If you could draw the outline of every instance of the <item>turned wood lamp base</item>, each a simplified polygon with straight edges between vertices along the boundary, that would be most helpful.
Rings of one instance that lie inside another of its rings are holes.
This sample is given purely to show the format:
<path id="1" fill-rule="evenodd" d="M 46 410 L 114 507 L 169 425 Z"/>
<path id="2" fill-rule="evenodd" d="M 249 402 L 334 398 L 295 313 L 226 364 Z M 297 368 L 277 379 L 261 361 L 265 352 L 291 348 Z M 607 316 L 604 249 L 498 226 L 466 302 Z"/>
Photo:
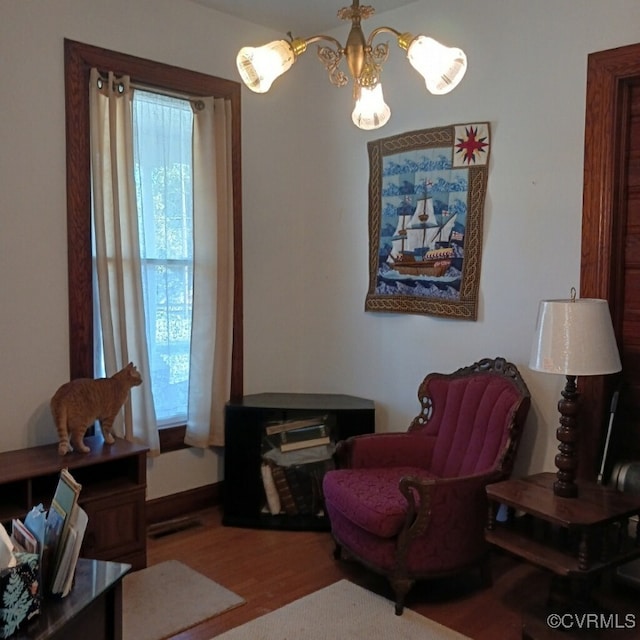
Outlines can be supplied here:
<path id="1" fill-rule="evenodd" d="M 561 393 L 562 397 L 558 404 L 558 409 L 560 413 L 560 425 L 557 430 L 556 434 L 559 442 L 558 453 L 555 458 L 555 462 L 557 469 L 557 478 L 553 485 L 554 495 L 567 498 L 574 498 L 578 496 L 578 487 L 575 480 L 578 463 L 578 440 L 579 434 L 576 417 L 578 412 L 580 395 L 577 391 L 576 376 L 567 375 L 565 388 Z"/>

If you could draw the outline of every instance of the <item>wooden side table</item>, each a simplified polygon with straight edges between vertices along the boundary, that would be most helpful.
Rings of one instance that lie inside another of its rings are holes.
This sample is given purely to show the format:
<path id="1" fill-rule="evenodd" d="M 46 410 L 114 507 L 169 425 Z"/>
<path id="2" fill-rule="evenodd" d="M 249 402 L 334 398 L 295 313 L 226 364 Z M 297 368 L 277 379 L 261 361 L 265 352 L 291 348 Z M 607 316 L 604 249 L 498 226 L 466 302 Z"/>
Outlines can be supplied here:
<path id="1" fill-rule="evenodd" d="M 535 564 L 548 569 L 561 576 L 586 577 L 640 556 L 640 527 L 636 527 L 635 535 L 630 534 L 628 528 L 629 518 L 640 513 L 640 496 L 621 492 L 589 482 L 579 482 L 579 497 L 565 498 L 554 496 L 552 487 L 555 477 L 554 473 L 542 473 L 519 479 L 504 481 L 487 486 L 487 495 L 491 505 L 486 534 L 487 541 Z M 496 525 L 496 510 L 500 503 L 507 505 L 513 511 L 525 512 L 524 526 L 517 526 L 512 517 L 503 525 Z"/>
<path id="2" fill-rule="evenodd" d="M 589 482 L 578 482 L 579 494 L 577 498 L 564 498 L 553 495 L 553 483 L 556 476 L 552 473 L 542 473 L 523 478 L 510 480 L 488 485 L 486 490 L 490 505 L 488 521 L 485 536 L 487 541 L 538 566 L 553 572 L 552 587 L 545 605 L 533 604 L 534 613 L 523 611 L 523 639 L 558 637 L 544 622 L 546 615 L 554 611 L 573 612 L 599 610 L 599 605 L 590 597 L 593 578 L 602 572 L 640 556 L 640 523 L 633 532 L 629 530 L 629 518 L 640 513 L 640 496 L 624 493 Z M 505 522 L 496 522 L 496 516 L 500 503 L 508 507 L 508 516 Z M 516 511 L 524 514 L 517 518 L 513 517 Z M 563 634 L 567 638 L 574 636 Z"/>

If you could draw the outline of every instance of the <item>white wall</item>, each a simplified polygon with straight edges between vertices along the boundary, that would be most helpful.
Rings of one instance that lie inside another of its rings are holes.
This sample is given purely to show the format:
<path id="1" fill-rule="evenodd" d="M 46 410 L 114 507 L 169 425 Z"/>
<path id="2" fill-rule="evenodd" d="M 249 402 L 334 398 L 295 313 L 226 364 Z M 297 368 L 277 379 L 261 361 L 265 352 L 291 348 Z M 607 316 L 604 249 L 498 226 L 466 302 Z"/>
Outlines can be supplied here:
<path id="1" fill-rule="evenodd" d="M 484 356 L 504 355 L 519 367 L 533 392 L 533 405 L 519 470 L 552 469 L 555 449 L 556 404 L 563 381 L 529 371 L 526 367 L 539 298 L 566 296 L 579 280 L 586 63 L 588 53 L 640 41 L 640 5 L 634 0 L 610 0 L 606 3 L 562 0 L 562 16 L 556 0 L 488 0 L 482 2 L 425 0 L 365 21 L 366 33 L 379 24 L 426 33 L 465 49 L 470 63 L 465 81 L 448 97 L 431 97 L 394 44 L 382 78 L 393 118 L 384 129 L 365 134 L 350 124 L 350 90 L 331 87 L 312 49 L 263 97 L 243 90 L 244 265 L 245 307 L 245 391 L 340 392 L 375 399 L 379 430 L 403 430 L 417 411 L 416 389 L 425 372 L 448 371 Z M 63 37 L 235 80 L 234 52 L 243 44 L 272 40 L 273 32 L 215 12 L 185 0 L 0 0 L 0 272 L 4 275 L 0 289 L 0 451 L 56 441 L 47 403 L 56 388 L 68 379 Z M 493 138 L 485 218 L 479 316 L 475 322 L 396 314 L 364 313 L 364 297 L 368 286 L 367 175 L 366 141 L 415 129 L 484 119 L 492 122 Z M 156 458 L 149 466 L 149 498 L 153 498 L 219 480 L 223 470 L 216 452 L 181 451 Z M 347 28 L 340 24 L 333 35 L 344 40 Z"/>

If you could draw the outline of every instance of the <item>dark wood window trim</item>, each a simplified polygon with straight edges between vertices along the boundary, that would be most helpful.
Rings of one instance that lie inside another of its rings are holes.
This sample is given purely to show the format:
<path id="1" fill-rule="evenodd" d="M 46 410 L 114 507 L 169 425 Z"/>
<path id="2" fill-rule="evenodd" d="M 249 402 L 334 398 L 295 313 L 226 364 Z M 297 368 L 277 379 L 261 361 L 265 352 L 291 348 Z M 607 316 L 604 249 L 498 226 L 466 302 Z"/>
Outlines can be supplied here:
<path id="1" fill-rule="evenodd" d="M 181 449 L 188 448 L 188 446 L 184 442 L 186 431 L 186 426 L 182 425 L 183 426 L 170 427 L 159 429 L 159 433 L 160 449 L 161 453 L 165 453 Z"/>
<path id="2" fill-rule="evenodd" d="M 232 167 L 234 222 L 234 283 L 233 338 L 231 384 L 231 399 L 241 398 L 243 391 L 242 220 L 241 164 L 240 83 L 64 39 L 66 124 L 67 214 L 69 311 L 70 378 L 93 377 L 93 292 L 92 279 L 89 107 L 88 81 L 91 68 L 96 67 L 102 72 L 112 71 L 118 75 L 128 74 L 133 82 L 194 95 L 222 97 L 231 100 L 233 121 L 232 141 L 233 153 Z M 172 448 L 179 448 L 177 441 L 184 427 L 160 430 L 161 441 Z"/>

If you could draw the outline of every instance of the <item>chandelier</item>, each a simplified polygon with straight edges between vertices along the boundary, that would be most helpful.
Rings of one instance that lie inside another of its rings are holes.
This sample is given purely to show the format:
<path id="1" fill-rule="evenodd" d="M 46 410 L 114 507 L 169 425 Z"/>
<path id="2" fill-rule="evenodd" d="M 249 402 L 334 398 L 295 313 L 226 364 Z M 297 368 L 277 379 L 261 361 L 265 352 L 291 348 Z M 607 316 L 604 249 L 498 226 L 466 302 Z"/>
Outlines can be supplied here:
<path id="1" fill-rule="evenodd" d="M 402 33 L 390 27 L 382 26 L 374 29 L 366 39 L 361 27 L 361 20 L 370 17 L 375 11 L 373 7 L 359 4 L 359 0 L 353 0 L 352 5 L 338 10 L 339 19 L 351 21 L 351 27 L 345 46 L 333 37 L 325 35 L 315 35 L 305 39 L 293 38 L 289 32 L 289 40 L 277 40 L 260 47 L 244 47 L 239 51 L 236 61 L 240 76 L 249 89 L 258 93 L 267 93 L 275 79 L 287 71 L 310 44 L 321 41 L 329 44 L 317 47 L 317 55 L 327 70 L 332 84 L 341 88 L 348 83 L 348 77 L 340 68 L 340 64 L 345 58 L 353 83 L 353 94 L 354 106 L 352 117 L 354 124 L 362 129 L 376 129 L 387 123 L 391 114 L 389 106 L 385 103 L 380 78 L 383 65 L 387 59 L 389 50 L 388 43 L 373 44 L 374 39 L 381 33 L 391 33 L 396 37 L 398 46 L 406 51 L 409 62 L 423 77 L 429 92 L 436 95 L 446 94 L 455 88 L 463 78 L 467 65 L 466 55 L 461 49 L 447 47 L 432 38 L 422 35 L 414 36 L 410 33 Z"/>

